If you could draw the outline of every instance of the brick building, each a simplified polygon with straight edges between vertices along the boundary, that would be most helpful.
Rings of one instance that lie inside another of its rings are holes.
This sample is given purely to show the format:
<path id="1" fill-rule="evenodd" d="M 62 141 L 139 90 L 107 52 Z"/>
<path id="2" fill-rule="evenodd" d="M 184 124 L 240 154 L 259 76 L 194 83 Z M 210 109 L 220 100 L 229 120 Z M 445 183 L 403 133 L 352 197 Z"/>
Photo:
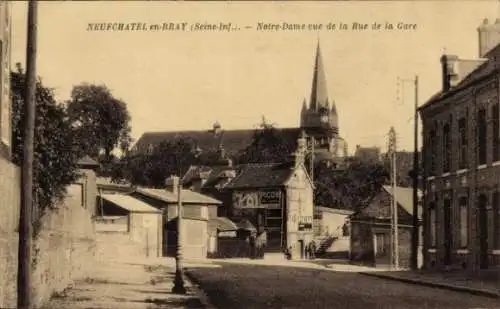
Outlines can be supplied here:
<path id="1" fill-rule="evenodd" d="M 442 76 L 442 89 L 419 109 L 423 125 L 423 158 L 424 196 L 424 265 L 428 268 L 462 268 L 470 270 L 486 269 L 500 266 L 500 113 L 499 109 L 500 69 L 500 20 L 490 25 L 486 19 L 479 29 L 479 59 L 475 60 L 462 59 L 454 55 L 445 55 L 441 56 Z"/>

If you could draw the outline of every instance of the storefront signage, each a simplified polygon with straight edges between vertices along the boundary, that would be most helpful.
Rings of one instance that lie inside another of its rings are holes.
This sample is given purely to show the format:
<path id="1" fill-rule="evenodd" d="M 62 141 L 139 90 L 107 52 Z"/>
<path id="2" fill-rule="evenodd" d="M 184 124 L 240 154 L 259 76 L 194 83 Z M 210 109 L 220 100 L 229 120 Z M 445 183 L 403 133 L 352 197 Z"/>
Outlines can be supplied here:
<path id="1" fill-rule="evenodd" d="M 304 216 L 292 215 L 291 220 L 293 222 L 305 223 L 311 223 L 312 225 L 313 220 L 313 216 Z"/>
<path id="2" fill-rule="evenodd" d="M 235 231 L 220 231 L 218 234 L 219 237 L 237 237 L 237 232 Z"/>
<path id="3" fill-rule="evenodd" d="M 312 224 L 310 223 L 306 223 L 300 222 L 298 228 L 299 232 L 300 231 L 307 229 L 312 229 Z"/>
<path id="4" fill-rule="evenodd" d="M 233 204 L 236 209 L 255 208 L 281 208 L 281 191 L 256 191 L 252 192 L 233 192 Z"/>

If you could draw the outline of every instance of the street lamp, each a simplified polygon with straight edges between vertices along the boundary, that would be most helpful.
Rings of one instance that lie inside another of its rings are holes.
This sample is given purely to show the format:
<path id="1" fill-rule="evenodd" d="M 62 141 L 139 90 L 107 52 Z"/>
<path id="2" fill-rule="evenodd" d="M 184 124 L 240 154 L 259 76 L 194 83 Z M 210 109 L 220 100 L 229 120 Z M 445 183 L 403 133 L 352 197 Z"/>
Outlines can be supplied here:
<path id="1" fill-rule="evenodd" d="M 181 198 L 182 190 L 182 167 L 181 156 L 179 155 L 177 156 L 179 171 L 179 177 L 177 185 L 177 235 L 176 258 L 175 256 L 176 264 L 176 268 L 174 280 L 174 285 L 172 289 L 172 293 L 177 294 L 186 294 L 186 290 L 184 282 L 184 276 L 182 262 L 182 240 L 181 238 L 183 234 L 181 231 L 182 227 L 182 196 Z M 194 154 L 194 158 L 198 158 L 199 154 L 201 153 L 201 149 L 198 147 L 190 152 Z"/>

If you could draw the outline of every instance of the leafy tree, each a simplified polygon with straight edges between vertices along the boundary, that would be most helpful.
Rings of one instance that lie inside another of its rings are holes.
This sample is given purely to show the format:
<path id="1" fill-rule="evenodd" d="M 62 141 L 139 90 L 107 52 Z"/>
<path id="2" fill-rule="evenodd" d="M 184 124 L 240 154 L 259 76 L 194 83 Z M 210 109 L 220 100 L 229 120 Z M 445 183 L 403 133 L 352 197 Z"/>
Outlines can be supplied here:
<path id="1" fill-rule="evenodd" d="M 36 111 L 33 172 L 34 170 L 34 196 L 40 216 L 47 209 L 55 205 L 57 201 L 63 197 L 66 192 L 66 187 L 77 179 L 77 161 L 83 156 L 74 145 L 73 131 L 65 107 L 55 102 L 53 90 L 44 86 L 39 79 L 36 86 Z M 11 72 L 12 119 L 13 139 L 13 162 L 18 165 L 22 165 L 23 159 L 24 123 L 25 123 L 24 102 L 26 77 L 21 66 L 17 63 L 17 71 Z"/>
<path id="2" fill-rule="evenodd" d="M 134 185 L 163 188 L 165 184 L 165 179 L 172 175 L 183 175 L 191 165 L 197 163 L 199 152 L 193 139 L 186 138 L 182 138 L 162 143 L 156 147 L 151 154 L 128 155 L 123 158 L 115 170 L 112 177 L 115 182 L 124 179 Z"/>
<path id="3" fill-rule="evenodd" d="M 319 205 L 330 206 L 357 210 L 367 205 L 380 191 L 383 185 L 386 184 L 389 176 L 388 170 L 384 164 L 376 162 L 364 162 L 354 158 L 349 163 L 344 169 L 334 170 L 324 168 L 318 172 L 315 182 L 317 189 L 315 193 L 315 203 Z"/>
<path id="4" fill-rule="evenodd" d="M 286 161 L 295 149 L 295 141 L 289 141 L 281 134 L 280 130 L 274 127 L 273 125 L 263 122 L 260 128 L 255 131 L 252 142 L 238 157 L 238 163 L 280 163 Z"/>
<path id="5" fill-rule="evenodd" d="M 97 85 L 84 83 L 74 87 L 71 94 L 71 99 L 68 103 L 68 112 L 72 123 L 74 124 L 76 136 L 79 141 L 82 151 L 93 157 L 98 157 L 100 153 L 104 153 L 103 162 L 106 163 L 112 162 L 112 151 L 118 147 L 124 152 L 129 148 L 131 141 L 130 133 L 131 129 L 129 123 L 131 118 L 129 114 L 125 103 L 121 100 L 114 97 L 109 89 L 104 85 Z"/>

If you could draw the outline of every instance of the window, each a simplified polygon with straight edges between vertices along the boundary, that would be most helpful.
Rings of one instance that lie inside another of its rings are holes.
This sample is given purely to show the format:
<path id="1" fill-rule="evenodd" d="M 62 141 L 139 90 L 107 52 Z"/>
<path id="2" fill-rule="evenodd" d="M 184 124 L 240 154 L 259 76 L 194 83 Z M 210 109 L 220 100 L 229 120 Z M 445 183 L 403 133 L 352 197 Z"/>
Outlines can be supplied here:
<path id="1" fill-rule="evenodd" d="M 437 148 L 436 141 L 436 131 L 432 129 L 429 133 L 429 140 L 428 138 L 430 153 L 430 167 L 429 171 L 431 176 L 435 175 L 436 169 L 436 157 L 437 153 L 436 152 Z"/>
<path id="2" fill-rule="evenodd" d="M 463 169 L 467 168 L 468 163 L 467 156 L 468 137 L 467 132 L 467 122 L 465 117 L 460 119 L 458 124 L 459 126 L 459 169 Z"/>
<path id="3" fill-rule="evenodd" d="M 431 240 L 431 247 L 435 248 L 437 243 L 437 223 L 436 208 L 434 203 L 432 203 L 429 207 L 429 224 Z"/>
<path id="4" fill-rule="evenodd" d="M 443 146 L 442 151 L 443 169 L 443 173 L 449 172 L 450 171 L 451 159 L 451 141 L 450 122 L 443 127 L 443 140 L 442 144 Z"/>
<path id="5" fill-rule="evenodd" d="M 481 108 L 478 112 L 477 126 L 478 136 L 477 135 L 478 141 L 478 165 L 482 165 L 486 164 L 486 160 L 487 140 L 487 135 L 486 110 Z"/>
<path id="6" fill-rule="evenodd" d="M 492 208 L 493 212 L 493 249 L 500 249 L 500 192 L 496 190 L 493 194 L 492 198 L 493 202 Z"/>
<path id="7" fill-rule="evenodd" d="M 494 162 L 499 161 L 500 159 L 500 123 L 499 104 L 497 103 L 492 106 L 492 143 L 493 141 L 492 150 L 492 157 Z"/>
<path id="8" fill-rule="evenodd" d="M 467 197 L 461 197 L 459 200 L 459 205 L 460 227 L 460 247 L 463 248 L 467 248 L 468 244 L 468 201 Z"/>

